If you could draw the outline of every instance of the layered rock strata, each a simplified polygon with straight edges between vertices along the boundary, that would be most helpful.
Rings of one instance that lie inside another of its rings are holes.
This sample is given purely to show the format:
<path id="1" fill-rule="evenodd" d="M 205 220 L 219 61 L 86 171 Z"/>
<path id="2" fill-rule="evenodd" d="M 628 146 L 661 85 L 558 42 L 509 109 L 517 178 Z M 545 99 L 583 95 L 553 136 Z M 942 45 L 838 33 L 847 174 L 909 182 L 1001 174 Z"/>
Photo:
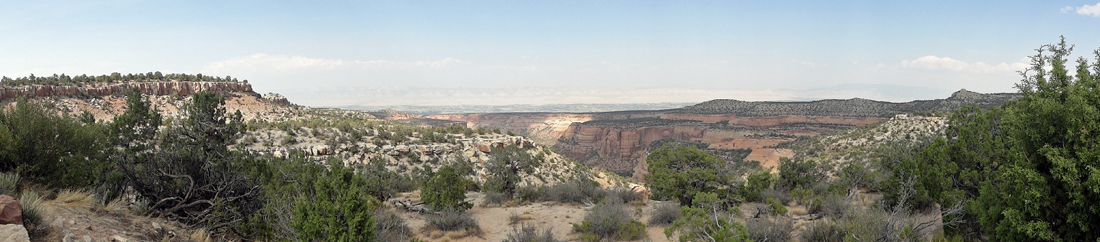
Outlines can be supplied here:
<path id="1" fill-rule="evenodd" d="M 113 84 L 89 86 L 64 86 L 42 85 L 0 86 L 0 101 L 9 100 L 21 97 L 33 98 L 50 97 L 65 97 L 84 98 L 120 95 L 133 88 L 137 87 L 146 95 L 156 95 L 161 96 L 174 95 L 187 96 L 199 92 L 207 91 L 221 94 L 240 93 L 246 93 L 259 97 L 259 95 L 253 92 L 251 85 L 247 83 L 229 82 L 188 82 L 171 81 L 167 82 L 130 82 Z"/>
<path id="2" fill-rule="evenodd" d="M 883 121 L 900 114 L 930 111 L 950 111 L 972 104 L 985 108 L 995 107 L 1007 101 L 1019 98 L 1017 93 L 983 94 L 960 90 L 947 99 L 923 100 L 901 103 L 884 102 L 857 98 L 844 100 L 825 100 L 806 102 L 750 102 L 726 99 L 710 101 L 679 109 L 596 113 L 509 113 L 430 115 L 425 117 L 466 122 L 469 127 L 495 128 L 527 135 L 538 143 L 550 145 L 558 152 L 576 161 L 620 173 L 633 173 L 636 179 L 645 174 L 646 147 L 653 141 L 670 138 L 683 141 L 708 143 L 712 149 L 753 149 L 746 160 L 760 161 L 764 167 L 774 167 L 781 157 L 789 157 L 795 153 L 789 149 L 775 148 L 777 144 L 792 141 L 801 136 L 813 136 Z"/>

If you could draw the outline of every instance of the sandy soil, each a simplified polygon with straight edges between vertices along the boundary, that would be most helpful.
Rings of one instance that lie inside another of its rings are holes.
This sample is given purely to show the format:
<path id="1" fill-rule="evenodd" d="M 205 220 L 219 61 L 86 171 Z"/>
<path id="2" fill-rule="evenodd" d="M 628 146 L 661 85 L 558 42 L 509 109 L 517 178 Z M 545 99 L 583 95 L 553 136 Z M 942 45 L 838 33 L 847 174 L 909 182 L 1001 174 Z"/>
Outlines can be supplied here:
<path id="1" fill-rule="evenodd" d="M 510 215 L 515 214 L 527 219 L 515 224 L 517 228 L 521 223 L 534 224 L 540 229 L 551 228 L 555 238 L 565 241 L 576 241 L 580 234 L 572 232 L 572 223 L 581 223 L 588 211 L 584 209 L 584 204 L 563 204 L 555 202 L 538 202 L 516 206 L 496 206 L 484 207 L 479 205 L 467 211 L 479 224 L 482 230 L 482 234 L 478 236 L 470 236 L 454 239 L 445 235 L 438 238 L 431 238 L 429 233 L 423 231 L 425 215 L 411 212 L 399 212 L 419 238 L 425 241 L 450 241 L 454 242 L 477 241 L 503 241 L 513 230 L 513 226 L 510 222 Z M 635 210 L 634 219 L 645 222 L 649 213 L 659 201 L 647 201 L 645 205 L 624 204 L 628 210 Z M 663 235 L 664 227 L 654 226 L 647 226 L 648 238 L 640 241 L 670 241 Z M 468 199 L 473 199 L 474 204 L 481 204 L 483 193 L 467 193 Z M 399 198 L 415 200 L 419 200 L 418 193 L 403 193 Z"/>

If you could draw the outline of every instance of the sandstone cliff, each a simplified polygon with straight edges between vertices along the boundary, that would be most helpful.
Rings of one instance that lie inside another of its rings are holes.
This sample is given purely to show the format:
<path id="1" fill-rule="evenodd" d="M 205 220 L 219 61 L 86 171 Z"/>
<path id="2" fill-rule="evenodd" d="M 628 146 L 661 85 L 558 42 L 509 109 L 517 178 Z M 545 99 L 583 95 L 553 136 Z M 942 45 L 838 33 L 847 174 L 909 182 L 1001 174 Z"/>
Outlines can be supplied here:
<path id="1" fill-rule="evenodd" d="M 861 99 L 825 100 L 806 102 L 750 102 L 724 99 L 710 101 L 679 109 L 596 113 L 511 113 L 432 115 L 424 117 L 467 122 L 470 127 L 496 128 L 527 135 L 540 144 L 552 145 L 555 150 L 573 160 L 619 173 L 633 173 L 636 179 L 645 173 L 646 146 L 654 141 L 669 138 L 683 141 L 708 143 L 712 149 L 753 149 L 746 160 L 760 161 L 764 167 L 774 167 L 781 157 L 789 157 L 794 154 L 792 150 L 773 146 L 802 137 L 819 135 L 887 120 L 899 114 L 932 111 L 950 111 L 972 103 L 988 109 L 1006 101 L 1018 98 L 1019 94 L 983 94 L 960 90 L 948 98 L 897 103 Z"/>
<path id="2" fill-rule="evenodd" d="M 19 97 L 35 98 L 50 97 L 92 98 L 124 94 L 128 90 L 137 87 L 146 95 L 153 95 L 162 96 L 173 95 L 188 96 L 197 92 L 209 91 L 225 95 L 233 93 L 242 93 L 259 97 L 259 95 L 253 92 L 251 85 L 247 83 L 229 82 L 191 82 L 170 81 L 166 82 L 131 82 L 103 85 L 58 86 L 52 85 L 32 85 L 10 86 L 0 86 L 0 101 L 10 100 Z"/>
<path id="3" fill-rule="evenodd" d="M 125 111 L 126 104 L 124 94 L 128 90 L 136 87 L 140 89 L 144 96 L 150 100 L 154 107 L 166 117 L 178 117 L 181 113 L 180 109 L 190 101 L 190 95 L 199 92 L 214 92 L 226 98 L 226 107 L 229 112 L 241 111 L 246 119 L 275 120 L 289 119 L 298 116 L 291 103 L 281 95 L 270 93 L 262 97 L 254 92 L 250 84 L 242 82 L 201 82 L 179 81 L 147 81 L 143 82 L 134 82 L 62 85 L 43 85 L 33 84 L 14 86 L 0 85 L 0 103 L 10 103 L 21 97 L 52 103 L 62 112 L 74 115 L 89 111 L 97 120 L 108 120 Z"/>

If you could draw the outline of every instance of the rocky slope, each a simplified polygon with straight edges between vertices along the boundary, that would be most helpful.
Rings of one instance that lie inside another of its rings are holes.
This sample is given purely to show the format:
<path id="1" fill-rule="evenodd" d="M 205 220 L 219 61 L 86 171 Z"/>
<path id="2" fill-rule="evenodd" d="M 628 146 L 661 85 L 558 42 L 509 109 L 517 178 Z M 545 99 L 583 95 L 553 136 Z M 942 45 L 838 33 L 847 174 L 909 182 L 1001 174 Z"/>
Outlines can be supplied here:
<path id="1" fill-rule="evenodd" d="M 238 147 L 256 152 L 286 157 L 293 153 L 303 154 L 317 162 L 336 156 L 351 164 L 380 160 L 385 162 L 388 168 L 401 172 L 411 172 L 426 166 L 435 169 L 445 164 L 461 161 L 470 163 L 478 174 L 474 179 L 481 180 L 484 176 L 484 164 L 490 157 L 490 149 L 514 145 L 533 155 L 541 153 L 544 160 L 526 180 L 533 185 L 562 180 L 577 167 L 569 160 L 525 137 L 488 132 L 475 132 L 438 128 L 459 124 L 458 122 L 432 119 L 418 119 L 418 115 L 389 110 L 370 112 L 333 109 L 316 109 L 294 105 L 281 95 L 270 93 L 262 96 L 254 92 L 250 83 L 236 82 L 143 81 L 136 82 L 60 85 L 24 85 L 12 86 L 0 85 L 0 106 L 12 105 L 19 96 L 46 103 L 63 113 L 78 115 L 85 112 L 91 113 L 97 120 L 109 120 L 125 111 L 126 105 L 124 93 L 133 88 L 139 88 L 143 94 L 165 118 L 179 119 L 183 117 L 182 109 L 191 101 L 189 95 L 205 91 L 217 93 L 226 99 L 225 106 L 229 113 L 240 111 L 250 128 L 239 140 Z"/>
<path id="2" fill-rule="evenodd" d="M 819 135 L 887 120 L 899 114 L 934 111 L 951 111 L 969 104 L 976 104 L 985 109 L 1018 98 L 1018 94 L 983 94 L 960 90 L 948 98 L 897 103 L 859 99 L 814 101 L 810 102 L 749 102 L 734 100 L 714 100 L 683 108 L 666 110 L 595 113 L 514 113 L 431 115 L 424 117 L 466 122 L 468 126 L 494 128 L 527 135 L 537 142 L 553 146 L 554 150 L 574 160 L 623 174 L 633 173 L 635 178 L 640 178 L 645 171 L 646 146 L 655 141 L 669 138 L 683 141 L 708 143 L 712 149 L 753 149 L 746 160 L 760 161 L 764 167 L 774 167 L 780 158 L 793 156 L 793 150 L 774 147 L 778 144 L 793 141 L 798 137 Z"/>
<path id="3" fill-rule="evenodd" d="M 492 158 L 491 149 L 515 146 L 532 155 L 542 159 L 538 166 L 525 176 L 524 183 L 534 185 L 552 183 L 565 180 L 574 172 L 579 172 L 575 163 L 526 137 L 487 132 L 481 133 L 435 127 L 407 126 L 378 119 L 365 112 L 329 109 L 325 110 L 305 110 L 312 117 L 253 126 L 250 131 L 238 140 L 239 147 L 263 154 L 287 157 L 293 153 L 302 154 L 315 161 L 322 161 L 334 157 L 340 158 L 347 164 L 362 164 L 381 161 L 388 169 L 404 173 L 414 173 L 418 170 L 428 168 L 435 170 L 445 165 L 460 162 L 471 165 L 476 174 L 470 178 L 481 183 L 487 177 L 486 164 Z"/>

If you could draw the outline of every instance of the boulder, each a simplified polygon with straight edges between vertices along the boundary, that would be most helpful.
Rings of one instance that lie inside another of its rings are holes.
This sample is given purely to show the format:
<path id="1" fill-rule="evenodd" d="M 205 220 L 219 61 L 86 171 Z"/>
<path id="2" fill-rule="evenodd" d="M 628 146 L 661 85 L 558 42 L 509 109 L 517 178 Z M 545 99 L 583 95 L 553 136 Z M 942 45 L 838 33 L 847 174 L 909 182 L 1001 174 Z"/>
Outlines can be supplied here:
<path id="1" fill-rule="evenodd" d="M 0 224 L 10 224 L 23 225 L 22 216 L 22 210 L 20 205 L 17 200 L 13 197 L 6 195 L 0 195 Z"/>
<path id="2" fill-rule="evenodd" d="M 28 242 L 30 241 L 28 232 L 22 225 L 12 224 L 5 224 L 0 226 L 0 242 Z"/>

